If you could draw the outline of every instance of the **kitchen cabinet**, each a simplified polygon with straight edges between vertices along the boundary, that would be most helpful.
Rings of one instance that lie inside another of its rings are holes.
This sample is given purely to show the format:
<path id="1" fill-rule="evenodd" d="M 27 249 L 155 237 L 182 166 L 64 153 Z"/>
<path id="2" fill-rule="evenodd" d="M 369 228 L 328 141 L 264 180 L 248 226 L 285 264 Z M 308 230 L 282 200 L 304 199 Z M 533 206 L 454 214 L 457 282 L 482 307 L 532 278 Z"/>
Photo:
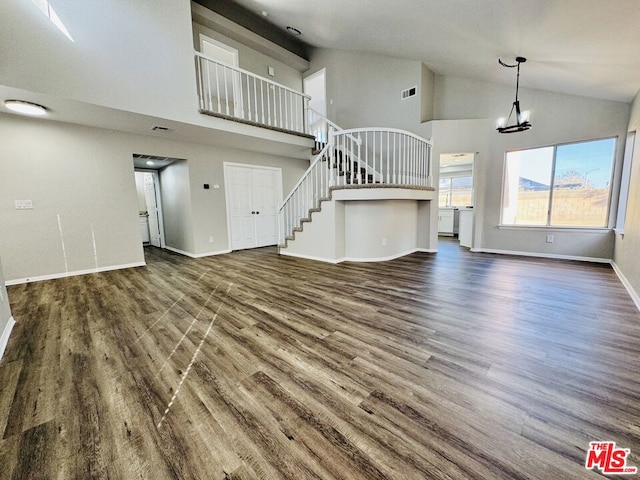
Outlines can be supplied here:
<path id="1" fill-rule="evenodd" d="M 474 212 L 472 208 L 465 208 L 459 210 L 459 234 L 458 238 L 461 246 L 469 248 L 472 248 L 473 234 Z"/>
<path id="2" fill-rule="evenodd" d="M 458 226 L 459 220 L 458 213 L 458 209 L 454 208 L 440 208 L 438 211 L 438 234 L 445 236 L 453 236 L 458 233 Z"/>

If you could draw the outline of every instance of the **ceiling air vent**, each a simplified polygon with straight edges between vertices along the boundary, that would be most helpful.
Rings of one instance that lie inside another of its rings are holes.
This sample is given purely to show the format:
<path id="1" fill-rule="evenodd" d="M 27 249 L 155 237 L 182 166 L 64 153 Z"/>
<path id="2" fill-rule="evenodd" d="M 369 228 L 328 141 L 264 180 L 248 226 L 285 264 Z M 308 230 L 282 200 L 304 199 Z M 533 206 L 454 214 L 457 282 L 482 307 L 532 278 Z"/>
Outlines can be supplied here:
<path id="1" fill-rule="evenodd" d="M 417 87 L 411 87 L 411 88 L 403 90 L 401 93 L 401 100 L 404 100 L 411 97 L 415 96 L 417 92 Z"/>
<path id="2" fill-rule="evenodd" d="M 165 132 L 169 133 L 173 131 L 173 129 L 167 127 L 161 126 L 156 126 L 152 127 L 153 132 L 154 131 Z"/>

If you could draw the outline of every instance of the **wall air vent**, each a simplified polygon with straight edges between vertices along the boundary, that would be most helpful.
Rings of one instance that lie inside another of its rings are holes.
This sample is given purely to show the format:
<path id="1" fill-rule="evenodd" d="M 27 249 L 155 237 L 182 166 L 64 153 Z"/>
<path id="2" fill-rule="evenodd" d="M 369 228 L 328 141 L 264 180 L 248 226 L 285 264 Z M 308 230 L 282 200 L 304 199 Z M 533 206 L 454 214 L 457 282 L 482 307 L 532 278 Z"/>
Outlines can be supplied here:
<path id="1" fill-rule="evenodd" d="M 407 89 L 406 89 L 401 92 L 401 100 L 404 100 L 411 97 L 415 96 L 417 93 L 417 87 L 412 87 Z"/>
<path id="2" fill-rule="evenodd" d="M 165 132 L 169 133 L 173 131 L 173 129 L 167 127 L 161 126 L 156 126 L 152 127 L 153 132 L 154 131 Z"/>

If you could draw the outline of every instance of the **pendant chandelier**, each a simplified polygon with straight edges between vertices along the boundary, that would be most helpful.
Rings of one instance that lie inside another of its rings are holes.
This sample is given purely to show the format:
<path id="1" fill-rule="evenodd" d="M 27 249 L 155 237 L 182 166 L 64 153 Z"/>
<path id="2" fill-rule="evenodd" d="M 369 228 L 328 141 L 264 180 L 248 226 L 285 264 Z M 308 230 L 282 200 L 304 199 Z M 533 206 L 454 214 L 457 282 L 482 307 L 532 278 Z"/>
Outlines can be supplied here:
<path id="1" fill-rule="evenodd" d="M 521 111 L 518 98 L 520 69 L 520 64 L 526 62 L 526 58 L 519 56 L 515 59 L 517 63 L 514 65 L 504 63 L 501 59 L 498 59 L 499 64 L 508 68 L 517 68 L 516 90 L 515 99 L 508 117 L 502 117 L 497 120 L 497 131 L 500 133 L 512 133 L 525 131 L 530 129 L 532 126 L 529 120 L 530 111 Z M 509 126 L 509 122 L 515 110 L 515 123 Z"/>

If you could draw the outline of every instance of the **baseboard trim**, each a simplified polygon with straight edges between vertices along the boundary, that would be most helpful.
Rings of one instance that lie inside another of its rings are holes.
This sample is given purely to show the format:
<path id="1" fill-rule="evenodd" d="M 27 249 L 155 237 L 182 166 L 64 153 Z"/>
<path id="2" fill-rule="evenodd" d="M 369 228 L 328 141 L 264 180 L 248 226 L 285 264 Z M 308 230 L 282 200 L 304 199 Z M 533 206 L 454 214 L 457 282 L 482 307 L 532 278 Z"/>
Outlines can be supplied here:
<path id="1" fill-rule="evenodd" d="M 102 267 L 54 274 L 31 277 L 9 280 L 5 282 L 7 286 L 36 282 L 41 281 L 57 279 L 102 272 L 146 266 L 146 262 L 135 262 L 135 263 L 116 265 Z"/>
<path id="2" fill-rule="evenodd" d="M 188 252 L 169 246 L 164 246 L 165 249 L 178 254 L 186 256 L 190 258 L 200 258 L 204 257 L 224 254 L 231 253 L 231 249 L 227 249 L 216 251 L 208 252 L 196 254 Z"/>
<path id="3" fill-rule="evenodd" d="M 4 329 L 0 338 L 0 361 L 1 361 L 8 343 L 10 335 L 15 324 L 16 323 L 13 317 L 10 317 L 7 324 Z"/>
<path id="4" fill-rule="evenodd" d="M 312 260 L 326 262 L 324 263 L 338 264 L 346 261 L 351 262 L 367 263 L 388 261 L 403 257 L 417 252 L 426 253 L 437 253 L 437 249 L 430 249 L 416 248 L 405 252 L 390 256 L 374 258 L 360 258 L 344 257 L 337 259 L 330 259 L 297 253 L 287 252 L 283 249 L 279 250 L 281 255 Z"/>
<path id="5" fill-rule="evenodd" d="M 208 252 L 197 254 L 195 254 L 194 258 L 200 258 L 225 254 L 231 253 L 233 251 L 230 249 L 226 249 L 222 250 L 210 252 Z"/>
<path id="6" fill-rule="evenodd" d="M 473 248 L 469 251 L 476 253 L 486 253 L 519 256 L 524 256 L 542 258 L 565 260 L 579 261 L 597 263 L 611 263 L 611 259 L 592 257 L 576 256 L 556 254 L 550 254 L 534 252 L 518 251 L 482 248 L 477 249 Z"/>
<path id="7" fill-rule="evenodd" d="M 280 249 L 279 255 L 286 256 L 297 258 L 300 258 L 310 260 L 317 261 L 334 264 L 337 264 L 345 260 L 343 259 L 331 259 L 320 257 L 312 256 L 304 254 L 289 252 L 285 251 L 284 249 Z"/>
<path id="8" fill-rule="evenodd" d="M 365 263 L 372 262 L 381 262 L 388 261 L 396 259 L 418 252 L 424 252 L 425 249 L 414 248 L 407 251 L 396 254 L 390 256 L 382 257 L 360 258 L 345 257 L 344 261 Z"/>
<path id="9" fill-rule="evenodd" d="M 617 265 L 612 259 L 611 264 L 614 271 L 629 294 L 633 301 L 637 309 L 640 311 L 640 297 L 631 284 Z"/>

